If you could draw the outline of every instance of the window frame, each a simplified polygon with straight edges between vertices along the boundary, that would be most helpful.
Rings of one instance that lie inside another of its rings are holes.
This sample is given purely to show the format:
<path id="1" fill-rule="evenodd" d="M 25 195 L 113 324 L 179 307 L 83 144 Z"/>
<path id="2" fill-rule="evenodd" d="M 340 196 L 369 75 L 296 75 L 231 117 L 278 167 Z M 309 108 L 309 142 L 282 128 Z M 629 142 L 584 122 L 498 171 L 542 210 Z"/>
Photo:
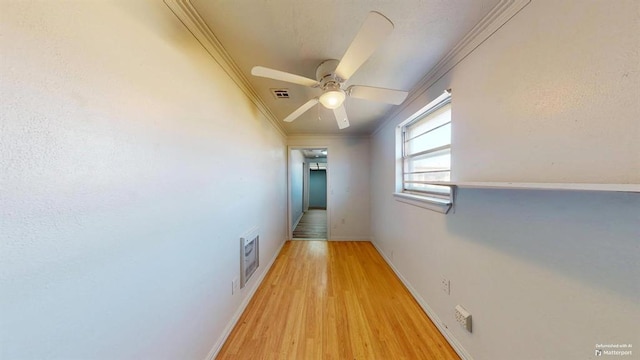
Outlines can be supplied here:
<path id="1" fill-rule="evenodd" d="M 408 161 L 430 154 L 446 151 L 445 154 L 451 155 L 452 144 L 451 143 L 451 135 L 447 144 L 427 148 L 427 149 L 407 154 L 408 142 L 452 123 L 452 117 L 445 123 L 439 124 L 420 134 L 409 139 L 405 139 L 408 135 L 410 127 L 422 122 L 431 115 L 446 106 L 450 107 L 449 111 L 452 112 L 452 99 L 450 90 L 447 90 L 440 96 L 435 99 L 406 120 L 398 125 L 399 159 L 398 164 L 400 168 L 398 172 L 399 178 L 397 190 L 394 194 L 396 200 L 444 213 L 448 212 L 453 202 L 454 188 L 450 186 L 438 184 L 446 181 L 407 180 L 407 175 L 416 174 L 425 172 L 407 172 L 409 165 Z M 406 185 L 407 183 L 416 184 L 435 184 L 428 190 L 416 189 Z M 450 182 L 451 170 L 451 161 L 450 160 L 447 168 L 429 172 L 448 172 Z"/>

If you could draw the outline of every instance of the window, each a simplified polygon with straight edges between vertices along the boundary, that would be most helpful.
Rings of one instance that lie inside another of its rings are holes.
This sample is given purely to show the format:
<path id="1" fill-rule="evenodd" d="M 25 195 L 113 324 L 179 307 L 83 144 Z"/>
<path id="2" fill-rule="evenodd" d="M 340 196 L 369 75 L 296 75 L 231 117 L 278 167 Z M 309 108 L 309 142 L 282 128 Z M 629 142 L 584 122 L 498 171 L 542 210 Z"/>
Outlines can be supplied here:
<path id="1" fill-rule="evenodd" d="M 402 193 L 438 199 L 450 199 L 451 191 L 450 186 L 433 185 L 433 182 L 450 182 L 451 165 L 451 97 L 448 91 L 443 94 L 401 126 L 402 158 Z"/>

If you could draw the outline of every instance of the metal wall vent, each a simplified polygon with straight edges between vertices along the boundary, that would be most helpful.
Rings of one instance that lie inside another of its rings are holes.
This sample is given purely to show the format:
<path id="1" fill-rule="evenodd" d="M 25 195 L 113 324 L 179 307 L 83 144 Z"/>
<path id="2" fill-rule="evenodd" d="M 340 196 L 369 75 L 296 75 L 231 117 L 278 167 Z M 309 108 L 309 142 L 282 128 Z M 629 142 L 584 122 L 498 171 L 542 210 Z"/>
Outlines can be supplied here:
<path id="1" fill-rule="evenodd" d="M 289 99 L 290 97 L 288 90 L 289 89 L 271 89 L 272 93 L 276 99 Z"/>

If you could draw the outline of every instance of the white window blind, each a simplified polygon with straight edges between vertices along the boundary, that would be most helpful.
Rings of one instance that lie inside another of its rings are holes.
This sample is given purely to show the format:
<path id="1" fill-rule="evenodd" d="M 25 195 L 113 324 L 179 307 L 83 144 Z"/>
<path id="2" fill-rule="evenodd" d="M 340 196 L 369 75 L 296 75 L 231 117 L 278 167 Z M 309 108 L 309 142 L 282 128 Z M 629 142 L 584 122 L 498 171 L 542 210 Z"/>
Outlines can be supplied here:
<path id="1" fill-rule="evenodd" d="M 402 147 L 403 171 L 402 180 L 403 192 L 413 194 L 448 198 L 450 194 L 450 187 L 429 184 L 433 182 L 450 181 L 451 166 L 451 97 L 447 95 L 444 99 L 426 110 L 416 118 L 402 127 Z"/>

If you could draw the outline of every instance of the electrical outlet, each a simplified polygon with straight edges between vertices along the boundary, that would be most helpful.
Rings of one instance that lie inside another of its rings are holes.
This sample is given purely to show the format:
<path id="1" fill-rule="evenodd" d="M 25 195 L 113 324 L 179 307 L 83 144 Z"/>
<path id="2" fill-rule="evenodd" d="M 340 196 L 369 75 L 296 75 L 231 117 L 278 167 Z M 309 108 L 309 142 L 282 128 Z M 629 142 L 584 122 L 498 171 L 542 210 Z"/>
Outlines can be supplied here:
<path id="1" fill-rule="evenodd" d="M 234 278 L 232 281 L 232 295 L 233 295 L 239 291 L 239 282 L 238 278 Z"/>
<path id="2" fill-rule="evenodd" d="M 446 293 L 448 295 L 450 295 L 450 280 L 446 279 L 447 278 L 442 278 L 441 281 L 441 287 L 442 291 Z"/>
<path id="3" fill-rule="evenodd" d="M 472 332 L 472 318 L 470 313 L 460 305 L 455 306 L 455 317 L 457 322 L 464 327 L 467 331 Z"/>

